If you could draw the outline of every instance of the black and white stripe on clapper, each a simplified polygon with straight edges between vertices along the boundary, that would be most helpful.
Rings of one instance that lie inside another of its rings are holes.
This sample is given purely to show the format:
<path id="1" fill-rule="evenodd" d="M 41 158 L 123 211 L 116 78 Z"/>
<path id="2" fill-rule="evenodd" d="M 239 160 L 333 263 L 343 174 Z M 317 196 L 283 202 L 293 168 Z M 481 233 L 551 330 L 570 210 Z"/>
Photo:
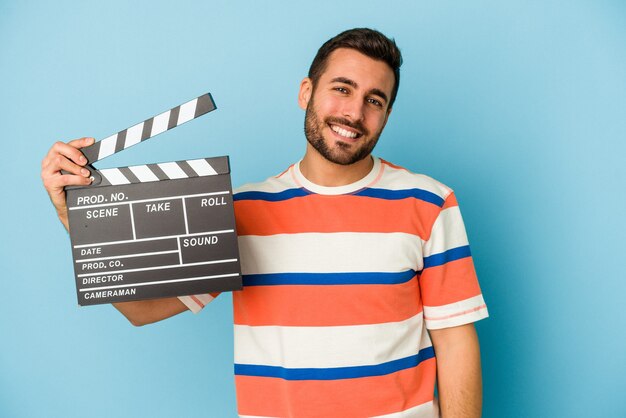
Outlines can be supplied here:
<path id="1" fill-rule="evenodd" d="M 217 109 L 210 93 L 207 93 L 181 105 L 173 108 L 169 110 L 101 140 L 88 147 L 81 150 L 87 159 L 90 165 L 104 158 L 114 154 L 180 125 L 212 111 Z"/>
<path id="2" fill-rule="evenodd" d="M 227 157 L 210 158 L 178 161 L 117 168 L 112 168 L 99 170 L 102 179 L 98 186 L 119 185 L 152 182 L 157 181 L 199 177 L 228 173 L 229 170 Z"/>

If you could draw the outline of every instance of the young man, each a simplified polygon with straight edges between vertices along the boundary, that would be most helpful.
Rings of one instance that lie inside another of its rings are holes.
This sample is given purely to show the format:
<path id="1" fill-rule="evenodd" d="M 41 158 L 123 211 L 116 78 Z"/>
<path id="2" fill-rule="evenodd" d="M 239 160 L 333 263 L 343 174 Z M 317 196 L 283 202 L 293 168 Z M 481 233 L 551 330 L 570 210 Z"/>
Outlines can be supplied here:
<path id="1" fill-rule="evenodd" d="M 299 105 L 306 110 L 305 131 L 308 143 L 304 158 L 281 174 L 262 183 L 244 186 L 235 193 L 235 208 L 245 290 L 233 292 L 235 339 L 235 374 L 239 414 L 248 417 L 349 417 L 354 416 L 439 417 L 438 402 L 443 417 L 479 417 L 481 412 L 481 374 L 479 348 L 473 322 L 488 316 L 475 273 L 461 216 L 452 190 L 429 177 L 413 173 L 370 155 L 389 117 L 399 84 L 400 52 L 393 41 L 371 29 L 354 29 L 339 34 L 321 47 L 299 89 Z M 92 143 L 92 138 L 54 144 L 42 164 L 42 178 L 62 222 L 68 228 L 63 186 L 89 183 L 80 148 Z M 215 295 L 194 295 L 177 298 L 114 304 L 134 325 L 151 323 L 190 309 L 198 313 Z M 435 380 L 438 386 L 439 402 L 434 398 Z M 74 174 L 61 175 L 61 168 Z"/>

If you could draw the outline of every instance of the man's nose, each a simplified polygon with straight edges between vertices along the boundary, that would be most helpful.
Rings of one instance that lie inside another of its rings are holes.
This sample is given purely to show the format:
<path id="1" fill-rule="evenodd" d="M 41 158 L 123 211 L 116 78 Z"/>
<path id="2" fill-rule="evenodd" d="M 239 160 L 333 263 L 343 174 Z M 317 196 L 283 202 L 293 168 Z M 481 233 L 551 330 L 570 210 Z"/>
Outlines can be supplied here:
<path id="1" fill-rule="evenodd" d="M 359 97 L 354 96 L 344 102 L 344 106 L 342 110 L 343 116 L 353 121 L 362 121 L 364 114 L 364 101 Z"/>

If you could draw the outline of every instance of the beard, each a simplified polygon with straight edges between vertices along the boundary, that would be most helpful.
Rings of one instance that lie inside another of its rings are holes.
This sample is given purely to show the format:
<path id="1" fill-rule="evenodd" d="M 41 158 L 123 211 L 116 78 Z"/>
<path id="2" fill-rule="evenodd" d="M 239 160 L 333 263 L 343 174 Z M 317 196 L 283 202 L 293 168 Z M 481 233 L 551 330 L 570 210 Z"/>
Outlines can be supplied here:
<path id="1" fill-rule="evenodd" d="M 320 121 L 315 110 L 313 97 L 312 97 L 307 106 L 305 117 L 305 135 L 309 143 L 327 160 L 333 163 L 341 165 L 350 165 L 362 160 L 370 155 L 377 143 L 381 133 L 382 129 L 377 132 L 368 140 L 360 144 L 350 144 L 339 141 L 335 142 L 334 147 L 329 146 L 326 142 L 322 134 L 323 129 L 331 123 L 344 125 L 356 129 L 360 132 L 362 137 L 369 136 L 369 131 L 359 122 L 352 122 L 344 118 L 334 117 L 330 116 Z"/>

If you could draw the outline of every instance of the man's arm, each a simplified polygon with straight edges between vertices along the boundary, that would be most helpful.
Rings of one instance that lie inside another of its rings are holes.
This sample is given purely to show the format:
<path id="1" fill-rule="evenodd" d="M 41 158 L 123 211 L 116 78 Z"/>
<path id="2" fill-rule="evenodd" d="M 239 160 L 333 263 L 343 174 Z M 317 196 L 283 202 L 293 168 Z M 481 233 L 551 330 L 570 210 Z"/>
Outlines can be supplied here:
<path id="1" fill-rule="evenodd" d="M 64 187 L 70 185 L 88 185 L 91 181 L 89 177 L 91 173 L 84 167 L 87 161 L 80 149 L 90 145 L 94 143 L 94 139 L 88 137 L 74 140 L 67 143 L 58 142 L 53 145 L 43 160 L 41 175 L 43 183 L 56 210 L 58 218 L 69 232 L 68 212 Z M 113 304 L 133 325 L 140 326 L 162 320 L 185 311 L 187 308 L 177 297 L 142 301 L 122 302 Z M 64 170 L 69 174 L 64 174 L 60 170 Z"/>
<path id="2" fill-rule="evenodd" d="M 442 418 L 480 418 L 482 409 L 482 384 L 479 343 L 474 324 L 470 323 L 460 326 L 429 331 L 437 359 L 437 383 L 441 413 Z"/>
<path id="3" fill-rule="evenodd" d="M 181 302 L 179 298 L 174 297 L 170 298 L 113 303 L 113 306 L 119 311 L 135 326 L 141 326 L 160 321 L 188 310 L 187 306 Z"/>

